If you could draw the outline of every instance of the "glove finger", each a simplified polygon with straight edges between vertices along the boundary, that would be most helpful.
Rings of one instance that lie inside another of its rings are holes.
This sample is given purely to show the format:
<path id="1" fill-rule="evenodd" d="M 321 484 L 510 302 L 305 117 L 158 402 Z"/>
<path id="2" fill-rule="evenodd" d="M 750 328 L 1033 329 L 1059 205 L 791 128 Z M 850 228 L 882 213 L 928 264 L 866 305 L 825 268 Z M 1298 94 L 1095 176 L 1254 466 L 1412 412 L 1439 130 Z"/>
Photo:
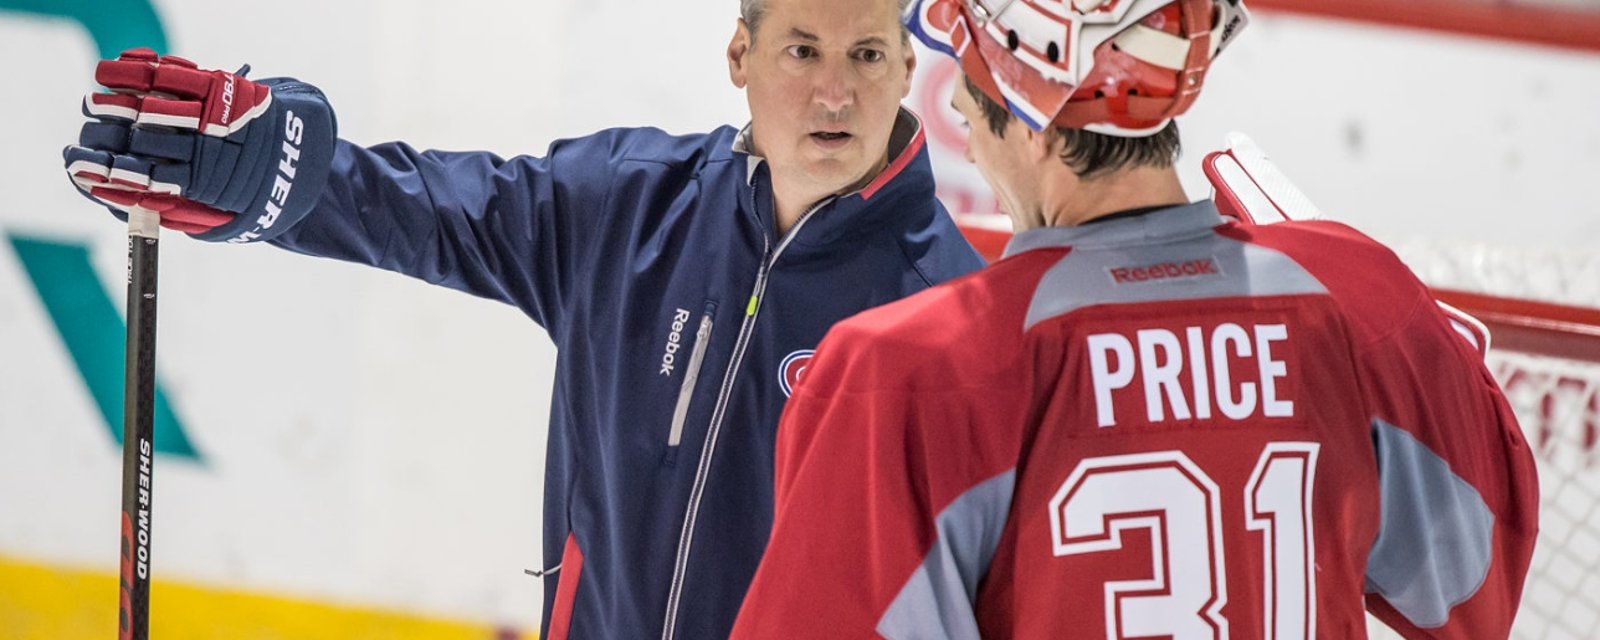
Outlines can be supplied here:
<path id="1" fill-rule="evenodd" d="M 159 220 L 162 227 L 188 234 L 197 234 L 211 231 L 216 225 L 206 225 L 189 223 L 172 220 L 164 216 Z"/>
<path id="2" fill-rule="evenodd" d="M 112 162 L 108 186 L 121 188 L 143 193 L 171 194 L 176 195 L 182 193 L 184 184 L 187 180 L 187 171 L 181 172 L 181 177 L 176 176 L 179 172 L 168 167 L 183 167 L 183 165 L 160 165 L 146 158 L 127 155 L 114 155 Z M 157 173 L 157 167 L 161 167 L 162 171 Z"/>
<path id="3" fill-rule="evenodd" d="M 192 163 L 205 168 L 185 192 L 186 197 L 204 203 L 215 204 L 220 202 L 225 189 L 234 183 L 247 182 L 253 171 L 252 167 L 240 167 L 239 163 L 246 157 L 241 154 L 242 146 L 225 139 L 207 136 L 199 138 L 200 143 Z"/>
<path id="4" fill-rule="evenodd" d="M 154 69 L 151 81 L 151 90 L 184 99 L 199 100 L 207 98 L 212 92 L 211 88 L 214 80 L 219 72 L 198 69 L 193 62 L 173 56 L 164 56 Z"/>
<path id="5" fill-rule="evenodd" d="M 190 200 L 174 196 L 156 195 L 144 198 L 140 205 L 158 212 L 163 222 L 171 222 L 207 230 L 230 221 L 234 218 L 234 214 L 216 209 Z"/>
<path id="6" fill-rule="evenodd" d="M 270 87 L 235 76 L 230 83 L 217 83 L 207 103 L 212 107 L 211 112 L 206 114 L 203 133 L 213 136 L 224 137 L 237 133 L 257 118 L 265 114 L 271 105 L 272 96 Z"/>
<path id="7" fill-rule="evenodd" d="M 110 89 L 146 92 L 151 88 L 156 64 L 159 58 L 153 50 L 145 48 L 125 50 L 117 59 L 100 61 L 97 65 L 95 75 L 96 81 Z"/>
<path id="8" fill-rule="evenodd" d="M 90 195 L 104 204 L 120 211 L 126 211 L 133 206 L 139 203 L 147 194 L 141 191 L 132 191 L 125 189 L 109 187 L 94 187 L 89 190 Z"/>
<path id="9" fill-rule="evenodd" d="M 157 88 L 173 94 L 177 99 L 160 96 L 146 97 L 139 111 L 140 122 L 170 126 L 197 129 L 206 136 L 225 137 L 235 134 L 266 112 L 271 105 L 271 87 L 250 81 L 239 76 L 220 72 L 178 69 L 164 77 L 158 69 Z"/>
<path id="10" fill-rule="evenodd" d="M 159 165 L 149 160 L 134 156 L 113 154 L 108 152 L 76 146 L 66 148 L 64 155 L 67 166 L 67 171 L 74 181 L 85 188 L 106 189 L 139 193 L 179 193 L 182 180 L 175 180 L 170 177 L 172 168 L 184 169 L 182 164 Z M 152 181 L 152 173 L 158 178 Z"/>
<path id="11" fill-rule="evenodd" d="M 127 214 L 124 208 L 103 200 L 91 193 L 91 189 L 82 186 L 75 183 L 74 185 L 83 196 L 101 206 L 105 207 L 118 219 L 124 222 L 127 222 Z"/>
<path id="12" fill-rule="evenodd" d="M 277 145 L 275 136 L 278 132 L 267 126 L 255 126 L 247 129 L 228 141 L 237 145 L 223 148 L 224 161 L 232 164 L 230 174 L 242 178 L 230 180 L 224 189 L 210 203 L 238 203 L 239 208 L 255 199 L 267 182 L 274 180 L 279 173 L 270 166 L 277 162 L 277 154 L 251 153 L 246 150 L 275 149 Z M 228 206 L 229 210 L 237 210 L 236 206 Z M 294 158 L 298 161 L 298 150 Z"/>
<path id="13" fill-rule="evenodd" d="M 146 97 L 142 101 L 137 118 L 137 124 L 144 126 L 158 126 L 193 131 L 199 129 L 203 107 L 202 103 L 189 100 L 178 100 L 155 97 Z"/>
<path id="14" fill-rule="evenodd" d="M 181 194 L 187 190 L 191 177 L 189 163 L 155 162 L 141 157 L 114 154 L 107 150 L 85 146 L 70 146 L 64 150 L 64 158 L 69 176 L 82 189 L 109 186 L 126 190 Z M 134 131 L 136 138 L 146 132 Z M 121 179 L 113 180 L 113 174 Z M 168 155 L 180 155 L 174 152 Z"/>
<path id="15" fill-rule="evenodd" d="M 85 98 L 82 107 L 82 111 L 85 116 L 111 122 L 123 122 L 132 123 L 137 119 L 141 106 L 141 99 L 138 95 L 126 94 L 90 93 Z"/>
<path id="16" fill-rule="evenodd" d="M 193 158 L 196 137 L 190 133 L 140 127 L 124 133 L 124 149 L 119 150 L 93 144 L 80 139 L 80 144 L 92 148 L 126 152 L 136 155 L 150 158 L 187 163 Z M 90 125 L 85 125 L 86 132 Z"/>
<path id="17" fill-rule="evenodd" d="M 190 191 L 191 167 L 188 163 L 158 163 L 153 166 L 150 175 L 150 185 L 149 190 L 152 192 L 185 195 Z"/>
<path id="18" fill-rule="evenodd" d="M 137 191 L 147 191 L 150 185 L 150 173 L 153 163 L 137 157 L 126 155 L 114 155 L 109 176 L 109 184 Z"/>
<path id="19" fill-rule="evenodd" d="M 116 153 L 126 153 L 129 148 L 132 129 L 123 123 L 97 122 L 90 121 L 82 125 L 78 141 L 79 146 Z"/>
<path id="20" fill-rule="evenodd" d="M 121 220 L 126 221 L 128 211 L 137 207 L 157 212 L 162 226 L 186 233 L 203 233 L 232 220 L 234 215 L 177 196 L 131 191 L 106 187 L 87 190 L 85 194 L 107 207 Z"/>
<path id="21" fill-rule="evenodd" d="M 64 151 L 64 158 L 67 174 L 80 189 L 88 190 L 93 187 L 106 184 L 109 180 L 113 153 L 77 146 L 69 146 Z"/>

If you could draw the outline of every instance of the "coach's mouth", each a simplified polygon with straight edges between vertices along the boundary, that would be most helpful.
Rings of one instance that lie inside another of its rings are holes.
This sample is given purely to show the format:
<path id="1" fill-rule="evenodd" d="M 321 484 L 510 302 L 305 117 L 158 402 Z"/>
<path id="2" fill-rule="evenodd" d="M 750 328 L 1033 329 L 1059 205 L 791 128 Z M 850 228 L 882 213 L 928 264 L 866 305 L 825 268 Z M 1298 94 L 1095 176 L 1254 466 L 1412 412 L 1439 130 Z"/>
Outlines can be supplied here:
<path id="1" fill-rule="evenodd" d="M 831 150 L 835 150 L 848 145 L 853 139 L 853 135 L 844 131 L 819 131 L 809 134 L 815 144 L 824 149 Z"/>

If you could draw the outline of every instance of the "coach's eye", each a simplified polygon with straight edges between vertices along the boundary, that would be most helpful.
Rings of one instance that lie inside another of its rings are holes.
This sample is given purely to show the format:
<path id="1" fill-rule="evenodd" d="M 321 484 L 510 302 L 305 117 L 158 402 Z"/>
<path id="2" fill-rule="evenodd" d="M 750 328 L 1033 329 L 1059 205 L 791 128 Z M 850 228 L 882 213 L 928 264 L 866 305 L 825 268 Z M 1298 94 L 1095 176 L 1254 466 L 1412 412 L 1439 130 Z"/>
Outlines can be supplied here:
<path id="1" fill-rule="evenodd" d="M 880 50 L 872 49 L 861 49 L 856 54 L 857 59 L 869 63 L 877 63 L 886 60 L 886 54 Z"/>
<path id="2" fill-rule="evenodd" d="M 816 56 L 816 51 L 813 46 L 803 45 L 792 45 L 785 48 L 785 52 L 791 57 L 797 59 L 808 59 Z"/>

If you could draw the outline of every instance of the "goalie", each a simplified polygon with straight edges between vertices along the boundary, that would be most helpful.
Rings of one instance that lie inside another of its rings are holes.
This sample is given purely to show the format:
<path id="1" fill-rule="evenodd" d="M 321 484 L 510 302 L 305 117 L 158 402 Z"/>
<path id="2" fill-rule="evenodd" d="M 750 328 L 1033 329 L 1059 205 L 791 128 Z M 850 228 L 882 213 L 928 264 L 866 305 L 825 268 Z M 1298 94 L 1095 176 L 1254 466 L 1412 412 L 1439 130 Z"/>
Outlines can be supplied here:
<path id="1" fill-rule="evenodd" d="M 1538 490 L 1533 460 L 1511 411 L 1474 346 L 1461 339 L 1427 290 L 1389 250 L 1350 228 L 1327 220 L 1255 225 L 1223 217 L 1212 201 L 1188 202 L 1173 167 L 1180 146 L 1171 120 L 1193 103 L 1215 54 L 1240 32 L 1248 17 L 1237 0 L 918 1 L 905 16 L 915 34 L 961 63 L 953 105 L 970 123 L 968 154 L 997 194 L 1018 230 L 1002 261 L 978 273 L 841 322 L 823 341 L 779 424 L 774 534 L 735 628 L 735 637 L 1038 638 L 1364 638 L 1366 610 L 1410 638 L 1505 638 L 1514 619 L 1536 533 Z"/>

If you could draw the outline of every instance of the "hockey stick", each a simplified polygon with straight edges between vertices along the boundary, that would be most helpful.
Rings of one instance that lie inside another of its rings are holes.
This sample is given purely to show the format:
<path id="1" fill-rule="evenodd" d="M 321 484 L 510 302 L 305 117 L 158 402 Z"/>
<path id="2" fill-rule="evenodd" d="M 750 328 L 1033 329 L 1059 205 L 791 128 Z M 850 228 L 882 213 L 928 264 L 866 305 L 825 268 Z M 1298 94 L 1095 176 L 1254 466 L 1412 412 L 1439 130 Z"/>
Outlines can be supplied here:
<path id="1" fill-rule="evenodd" d="M 148 639 L 153 461 L 153 413 L 154 403 L 159 215 L 138 205 L 129 209 L 128 222 L 127 323 L 125 369 L 120 564 L 119 640 L 144 640 Z"/>

